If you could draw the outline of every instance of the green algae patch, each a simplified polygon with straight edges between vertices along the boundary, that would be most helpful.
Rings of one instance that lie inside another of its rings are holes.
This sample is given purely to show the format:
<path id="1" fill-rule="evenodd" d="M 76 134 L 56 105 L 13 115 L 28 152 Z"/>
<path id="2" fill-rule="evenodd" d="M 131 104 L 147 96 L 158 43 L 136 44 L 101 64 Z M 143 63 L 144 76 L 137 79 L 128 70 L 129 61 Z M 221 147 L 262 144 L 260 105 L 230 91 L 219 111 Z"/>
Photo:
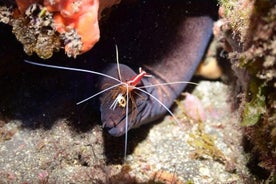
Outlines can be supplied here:
<path id="1" fill-rule="evenodd" d="M 226 42 L 221 42 L 224 50 L 228 52 L 228 59 L 230 60 L 236 81 L 232 84 L 233 88 L 233 96 L 237 97 L 237 103 L 236 107 L 239 107 L 241 118 L 241 126 L 243 126 L 244 136 L 249 144 L 245 145 L 245 149 L 250 153 L 248 164 L 252 173 L 260 178 L 260 183 L 275 183 L 273 177 L 275 175 L 276 167 L 275 160 L 276 154 L 275 150 L 276 144 L 275 145 L 276 97 L 275 91 L 276 87 L 276 41 L 276 2 L 267 0 L 220 0 L 220 9 L 219 13 L 221 17 L 220 21 L 216 30 L 223 30 L 220 32 L 218 31 L 216 37 Z M 259 169 L 263 172 L 256 172 L 255 170 Z"/>
<path id="2" fill-rule="evenodd" d="M 241 123 L 242 126 L 250 126 L 254 125 L 259 121 L 261 117 L 266 111 L 266 98 L 264 94 L 262 93 L 264 84 L 258 87 L 258 92 L 255 94 L 253 94 L 254 96 L 250 102 L 245 103 L 244 108 L 243 114 L 242 115 L 243 119 Z"/>
<path id="3" fill-rule="evenodd" d="M 204 158 L 209 157 L 214 158 L 212 159 L 220 162 L 225 163 L 226 159 L 225 156 L 221 150 L 217 147 L 215 143 L 215 139 L 212 135 L 205 133 L 204 128 L 204 126 L 202 122 L 199 122 L 198 127 L 198 129 L 194 132 L 196 133 L 189 134 L 190 138 L 190 140 L 188 140 L 188 142 L 191 146 L 195 148 L 195 149 L 191 156 L 196 159 Z"/>

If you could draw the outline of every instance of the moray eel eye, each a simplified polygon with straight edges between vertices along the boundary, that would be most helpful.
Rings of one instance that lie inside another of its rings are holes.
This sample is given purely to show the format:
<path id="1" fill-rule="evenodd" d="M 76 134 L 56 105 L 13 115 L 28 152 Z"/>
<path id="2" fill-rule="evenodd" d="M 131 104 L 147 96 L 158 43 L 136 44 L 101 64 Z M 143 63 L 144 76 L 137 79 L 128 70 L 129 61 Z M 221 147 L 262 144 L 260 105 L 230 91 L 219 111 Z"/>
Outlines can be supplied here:
<path id="1" fill-rule="evenodd" d="M 126 104 L 126 99 L 122 93 L 119 93 L 118 95 L 113 102 L 110 107 L 110 109 L 115 110 L 115 109 L 118 103 L 120 107 L 125 108 Z"/>
<path id="2" fill-rule="evenodd" d="M 126 100 L 124 96 L 119 94 L 117 98 L 119 105 L 119 106 L 124 108 L 126 105 Z"/>

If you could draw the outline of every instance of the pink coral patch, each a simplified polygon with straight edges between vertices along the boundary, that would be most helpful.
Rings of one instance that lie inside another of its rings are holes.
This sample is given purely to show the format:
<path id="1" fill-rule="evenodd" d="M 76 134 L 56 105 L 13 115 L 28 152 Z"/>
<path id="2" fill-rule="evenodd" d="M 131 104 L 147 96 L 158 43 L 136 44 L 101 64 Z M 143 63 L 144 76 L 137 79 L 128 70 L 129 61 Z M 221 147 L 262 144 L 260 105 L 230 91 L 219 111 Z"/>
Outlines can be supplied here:
<path id="1" fill-rule="evenodd" d="M 186 115 L 196 121 L 200 121 L 204 122 L 206 119 L 205 109 L 204 108 L 201 101 L 195 96 L 191 94 L 187 93 L 185 93 L 186 98 L 185 99 L 183 105 L 185 112 Z"/>

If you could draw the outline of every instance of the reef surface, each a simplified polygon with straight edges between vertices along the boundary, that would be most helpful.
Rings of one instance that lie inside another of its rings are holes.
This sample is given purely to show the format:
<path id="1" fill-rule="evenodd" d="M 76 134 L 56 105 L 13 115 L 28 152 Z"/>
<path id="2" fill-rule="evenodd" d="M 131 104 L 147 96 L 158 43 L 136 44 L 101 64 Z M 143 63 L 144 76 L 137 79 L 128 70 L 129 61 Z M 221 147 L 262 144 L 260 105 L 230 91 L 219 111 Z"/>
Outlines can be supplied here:
<path id="1" fill-rule="evenodd" d="M 88 96 L 94 91 L 95 78 L 85 74 L 39 68 L 23 63 L 23 59 L 53 63 L 66 66 L 86 68 L 96 68 L 106 62 L 115 61 L 114 45 L 101 49 L 104 43 L 118 37 L 104 21 L 101 26 L 103 34 L 107 36 L 88 53 L 77 57 L 77 61 L 62 53 L 50 54 L 51 60 L 44 61 L 35 56 L 29 57 L 24 52 L 24 48 L 16 39 L 8 25 L 0 24 L 0 55 L 1 59 L 0 66 L 0 179 L 1 183 L 102 183 L 257 183 L 262 181 L 275 182 L 275 75 L 275 3 L 260 0 L 252 1 L 224 1 L 219 2 L 221 7 L 219 14 L 221 18 L 214 28 L 215 40 L 221 42 L 218 51 L 213 55 L 212 60 L 219 59 L 222 65 L 222 81 L 209 81 L 201 80 L 194 89 L 186 89 L 193 94 L 186 93 L 178 99 L 172 109 L 177 118 L 181 120 L 180 126 L 168 115 L 164 119 L 129 132 L 127 159 L 123 164 L 124 152 L 124 137 L 114 138 L 100 127 L 99 113 L 95 106 L 96 100 L 76 107 L 76 103 Z M 143 61 L 142 44 L 132 37 L 128 45 L 122 45 L 130 40 L 123 38 L 116 40 L 122 51 L 121 57 L 124 63 L 131 64 L 134 57 Z M 161 52 L 155 52 L 157 47 L 148 48 L 149 55 L 158 58 Z M 124 11 L 109 17 L 116 23 L 116 17 L 124 17 Z M 124 30 L 118 23 L 113 29 Z M 53 46 L 60 44 L 51 39 Z M 142 38 L 141 34 L 137 34 L 137 38 Z M 247 11 L 240 11 L 245 6 Z M 129 5 L 122 3 L 121 7 Z M 135 6 L 134 0 L 130 5 Z"/>

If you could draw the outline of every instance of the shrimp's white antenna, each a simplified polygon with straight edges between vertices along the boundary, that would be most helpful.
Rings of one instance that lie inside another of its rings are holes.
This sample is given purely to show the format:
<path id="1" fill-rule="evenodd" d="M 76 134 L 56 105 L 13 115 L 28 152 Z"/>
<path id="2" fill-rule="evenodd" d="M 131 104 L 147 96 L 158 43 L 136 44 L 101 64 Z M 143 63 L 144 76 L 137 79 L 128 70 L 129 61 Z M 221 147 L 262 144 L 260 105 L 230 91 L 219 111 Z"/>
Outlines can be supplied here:
<path id="1" fill-rule="evenodd" d="M 116 81 L 120 83 L 121 83 L 121 81 L 114 77 L 98 72 L 89 70 L 75 68 L 67 67 L 60 66 L 54 65 L 45 64 L 33 62 L 28 60 L 24 60 L 24 62 L 34 65 L 39 66 L 51 68 L 58 69 L 73 71 L 83 72 L 85 73 L 89 73 L 97 75 L 106 77 Z"/>
<path id="2" fill-rule="evenodd" d="M 111 86 L 93 95 L 75 104 L 77 104 L 78 105 L 91 99 L 94 98 L 94 97 L 99 95 L 107 91 L 116 87 L 123 84 L 119 83 L 118 84 Z"/>
<path id="3" fill-rule="evenodd" d="M 136 87 L 141 89 L 142 88 L 154 87 L 161 86 L 165 86 L 175 84 L 190 84 L 197 85 L 199 84 L 194 82 L 180 81 L 177 81 L 173 82 L 162 83 L 156 84 L 152 84 L 139 87 Z"/>
<path id="4" fill-rule="evenodd" d="M 118 47 L 115 43 L 116 56 L 117 70 L 118 72 L 119 80 L 122 81 L 121 72 L 120 73 L 119 59 Z"/>
<path id="5" fill-rule="evenodd" d="M 148 95 L 158 102 L 174 119 L 179 125 L 181 123 L 179 121 L 169 108 L 158 99 L 153 95 L 146 91 L 142 89 L 136 87 L 134 88 Z"/>
<path id="6" fill-rule="evenodd" d="M 126 117 L 125 121 L 126 119 L 125 128 L 125 141 L 124 156 L 124 160 L 126 161 L 127 150 L 128 134 L 128 115 L 129 107 L 128 109 L 129 102 L 128 102 L 129 100 L 128 89 L 129 91 L 128 86 L 127 84 L 127 91 L 126 95 L 127 93 L 126 98 L 127 96 L 126 101 Z"/>

